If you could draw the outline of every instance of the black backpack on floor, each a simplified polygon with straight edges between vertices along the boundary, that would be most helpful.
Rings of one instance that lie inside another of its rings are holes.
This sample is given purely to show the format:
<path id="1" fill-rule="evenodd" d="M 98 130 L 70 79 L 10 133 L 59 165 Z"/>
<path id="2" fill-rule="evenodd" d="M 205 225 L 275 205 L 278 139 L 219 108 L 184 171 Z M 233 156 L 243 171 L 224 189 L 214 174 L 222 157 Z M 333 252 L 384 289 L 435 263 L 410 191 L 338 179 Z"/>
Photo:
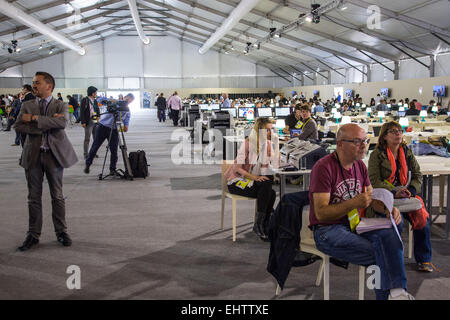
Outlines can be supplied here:
<path id="1" fill-rule="evenodd" d="M 129 160 L 133 176 L 134 177 L 141 177 L 146 178 L 148 175 L 148 166 L 145 151 L 141 150 L 137 150 L 139 151 L 129 153 Z"/>

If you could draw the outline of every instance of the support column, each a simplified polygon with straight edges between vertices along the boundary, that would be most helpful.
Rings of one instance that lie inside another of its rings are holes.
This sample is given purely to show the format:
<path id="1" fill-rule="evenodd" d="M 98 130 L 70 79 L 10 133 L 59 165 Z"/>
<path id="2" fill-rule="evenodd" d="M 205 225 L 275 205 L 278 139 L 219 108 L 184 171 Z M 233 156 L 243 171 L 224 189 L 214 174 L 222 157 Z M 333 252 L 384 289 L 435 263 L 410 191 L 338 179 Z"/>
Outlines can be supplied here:
<path id="1" fill-rule="evenodd" d="M 367 64 L 369 65 L 364 66 L 366 67 L 366 72 L 367 72 L 366 76 L 367 78 L 367 82 L 371 82 L 372 80 L 371 69 L 371 65 Z"/>
<path id="2" fill-rule="evenodd" d="M 399 61 L 394 61 L 394 80 L 399 80 Z"/>
<path id="3" fill-rule="evenodd" d="M 430 73 L 430 77 L 434 77 L 435 75 L 435 57 L 434 55 L 430 55 L 430 65 L 429 69 Z"/>
<path id="4" fill-rule="evenodd" d="M 303 73 L 301 76 L 301 80 L 302 86 L 305 86 L 305 81 Z"/>
<path id="5" fill-rule="evenodd" d="M 331 72 L 329 69 L 327 72 L 328 80 L 327 81 L 328 85 L 331 85 L 332 84 L 331 79 Z"/>

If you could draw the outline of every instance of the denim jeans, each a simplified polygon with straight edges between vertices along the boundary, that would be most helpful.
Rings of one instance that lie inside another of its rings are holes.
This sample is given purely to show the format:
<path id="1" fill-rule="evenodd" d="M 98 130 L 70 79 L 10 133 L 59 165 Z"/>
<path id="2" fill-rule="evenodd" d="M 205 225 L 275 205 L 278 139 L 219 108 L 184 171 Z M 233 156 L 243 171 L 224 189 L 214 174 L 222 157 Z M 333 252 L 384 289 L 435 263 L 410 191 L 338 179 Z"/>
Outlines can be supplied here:
<path id="1" fill-rule="evenodd" d="M 413 230 L 414 256 L 417 263 L 427 262 L 431 262 L 432 254 L 431 242 L 430 237 L 431 232 L 430 227 L 430 221 L 431 220 L 427 219 L 427 223 L 423 229 L 417 230 Z M 410 222 L 409 215 L 406 213 L 401 213 L 403 218 Z M 375 213 L 379 216 L 385 217 L 385 214 Z"/>
<path id="2" fill-rule="evenodd" d="M 380 269 L 380 289 L 375 289 L 375 292 L 377 300 L 384 300 L 388 298 L 390 289 L 397 288 L 407 288 L 407 282 L 404 264 L 403 251 L 402 245 L 394 228 L 376 230 L 358 235 L 352 232 L 348 225 L 336 224 L 335 225 L 323 226 L 314 231 L 314 237 L 317 248 L 324 253 L 335 258 L 346 261 L 353 264 L 367 266 L 376 264 Z M 400 233 L 403 226 L 403 222 L 398 227 Z"/>

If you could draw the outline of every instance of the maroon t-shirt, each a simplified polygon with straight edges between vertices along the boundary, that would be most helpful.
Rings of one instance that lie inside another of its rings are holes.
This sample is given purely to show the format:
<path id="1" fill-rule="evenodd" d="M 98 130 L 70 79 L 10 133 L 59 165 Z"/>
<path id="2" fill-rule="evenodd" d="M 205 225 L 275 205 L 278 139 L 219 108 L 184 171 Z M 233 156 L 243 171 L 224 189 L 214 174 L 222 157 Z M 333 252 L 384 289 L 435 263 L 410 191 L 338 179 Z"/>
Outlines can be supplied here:
<path id="1" fill-rule="evenodd" d="M 329 204 L 336 204 L 350 199 L 363 192 L 364 188 L 371 185 L 369 180 L 367 168 L 362 160 L 355 161 L 353 166 L 348 170 L 342 169 L 336 157 L 335 152 L 319 160 L 313 167 L 311 173 L 309 193 L 310 205 L 310 226 L 318 224 L 328 225 L 335 224 L 348 224 L 347 215 L 338 220 L 332 221 L 319 221 L 316 217 L 314 209 L 313 197 L 313 193 L 330 193 L 330 200 Z M 347 190 L 347 185 L 350 190 Z"/>

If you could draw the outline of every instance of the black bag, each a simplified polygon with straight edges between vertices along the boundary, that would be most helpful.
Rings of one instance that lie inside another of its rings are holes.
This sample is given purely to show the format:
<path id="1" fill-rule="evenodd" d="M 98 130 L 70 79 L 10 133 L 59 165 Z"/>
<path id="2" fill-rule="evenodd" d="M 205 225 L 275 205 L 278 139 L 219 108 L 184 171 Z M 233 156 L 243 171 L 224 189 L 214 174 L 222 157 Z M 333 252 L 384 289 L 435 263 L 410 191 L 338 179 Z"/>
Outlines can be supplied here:
<path id="1" fill-rule="evenodd" d="M 129 153 L 129 160 L 133 176 L 134 177 L 141 177 L 146 178 L 148 175 L 148 166 L 145 151 L 141 150 L 137 150 L 139 151 Z"/>

